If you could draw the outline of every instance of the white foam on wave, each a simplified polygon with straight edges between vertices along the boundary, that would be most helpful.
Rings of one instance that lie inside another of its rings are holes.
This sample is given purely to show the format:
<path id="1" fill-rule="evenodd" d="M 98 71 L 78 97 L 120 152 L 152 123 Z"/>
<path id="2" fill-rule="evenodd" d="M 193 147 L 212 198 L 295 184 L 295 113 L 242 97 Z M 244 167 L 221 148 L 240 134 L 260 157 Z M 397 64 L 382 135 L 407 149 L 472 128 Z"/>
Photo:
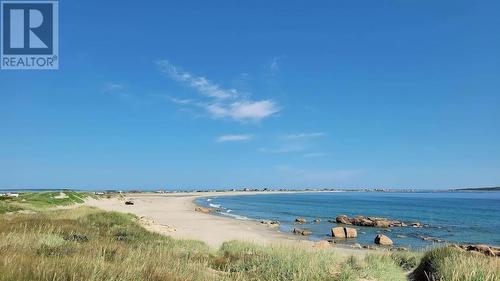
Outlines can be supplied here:
<path id="1" fill-rule="evenodd" d="M 221 208 L 221 205 L 219 204 L 214 204 L 210 203 L 209 206 L 213 208 Z"/>
<path id="2" fill-rule="evenodd" d="M 229 209 L 225 212 L 229 213 L 232 212 L 232 211 L 233 210 Z"/>
<path id="3" fill-rule="evenodd" d="M 209 198 L 210 199 L 206 199 L 207 202 L 209 202 L 213 200 Z"/>
<path id="4" fill-rule="evenodd" d="M 243 220 L 250 220 L 250 219 L 244 216 L 242 216 L 234 214 L 229 213 L 225 212 L 227 213 L 219 213 L 222 215 L 234 218 L 234 219 Z"/>

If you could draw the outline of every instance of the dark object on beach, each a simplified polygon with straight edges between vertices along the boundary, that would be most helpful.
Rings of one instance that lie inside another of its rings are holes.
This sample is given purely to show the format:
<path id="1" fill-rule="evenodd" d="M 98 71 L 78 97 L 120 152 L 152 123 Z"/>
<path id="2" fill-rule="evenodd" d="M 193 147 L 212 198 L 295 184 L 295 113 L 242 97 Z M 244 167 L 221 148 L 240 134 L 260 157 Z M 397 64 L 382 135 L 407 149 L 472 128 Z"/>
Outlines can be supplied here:
<path id="1" fill-rule="evenodd" d="M 125 205 L 134 205 L 134 202 L 130 201 L 125 201 Z"/>
<path id="2" fill-rule="evenodd" d="M 338 238 L 356 238 L 357 236 L 357 230 L 353 228 L 345 227 L 335 227 L 331 229 L 332 235 L 333 237 Z"/>
<path id="3" fill-rule="evenodd" d="M 379 234 L 375 237 L 374 242 L 375 244 L 387 246 L 393 245 L 393 241 L 388 237 L 382 234 Z"/>
<path id="4" fill-rule="evenodd" d="M 269 227 L 279 227 L 280 223 L 279 221 L 274 221 L 264 220 L 260 222 L 262 223 L 261 224 L 265 225 Z"/>
<path id="5" fill-rule="evenodd" d="M 301 217 L 299 217 L 295 219 L 295 222 L 301 224 L 303 224 L 307 222 L 305 218 Z"/>
<path id="6" fill-rule="evenodd" d="M 313 233 L 309 230 L 305 229 L 294 228 L 293 233 L 297 235 L 308 236 L 312 234 Z"/>
<path id="7" fill-rule="evenodd" d="M 89 240 L 86 235 L 72 234 L 74 235 L 69 235 L 64 237 L 64 240 L 68 241 L 83 242 L 88 242 Z"/>

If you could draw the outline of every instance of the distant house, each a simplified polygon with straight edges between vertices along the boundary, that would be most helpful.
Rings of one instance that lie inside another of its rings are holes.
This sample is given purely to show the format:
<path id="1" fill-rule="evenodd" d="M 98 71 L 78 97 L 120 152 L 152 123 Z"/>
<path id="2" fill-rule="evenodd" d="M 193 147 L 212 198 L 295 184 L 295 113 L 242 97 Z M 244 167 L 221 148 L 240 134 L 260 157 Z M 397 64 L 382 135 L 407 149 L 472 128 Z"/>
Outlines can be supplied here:
<path id="1" fill-rule="evenodd" d="M 9 192 L 5 195 L 8 197 L 15 197 L 15 198 L 19 197 L 19 193 L 11 193 Z"/>
<path id="2" fill-rule="evenodd" d="M 105 195 L 105 192 L 94 192 L 95 195 Z"/>

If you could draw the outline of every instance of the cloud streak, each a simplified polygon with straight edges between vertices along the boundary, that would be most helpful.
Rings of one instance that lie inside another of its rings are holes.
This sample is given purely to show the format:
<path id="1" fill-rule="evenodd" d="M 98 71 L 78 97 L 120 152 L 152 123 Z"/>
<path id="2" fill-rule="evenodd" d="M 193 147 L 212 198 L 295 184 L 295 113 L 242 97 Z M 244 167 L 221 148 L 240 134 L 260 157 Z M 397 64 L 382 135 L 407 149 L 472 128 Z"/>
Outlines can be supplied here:
<path id="1" fill-rule="evenodd" d="M 178 104 L 194 106 L 201 108 L 213 118 L 218 119 L 230 119 L 241 122 L 258 122 L 275 114 L 281 110 L 274 101 L 266 99 L 264 100 L 251 100 L 247 98 L 236 89 L 224 89 L 217 84 L 204 77 L 195 75 L 191 73 L 181 70 L 166 60 L 157 62 L 161 72 L 165 74 L 168 78 L 181 83 L 195 90 L 201 97 L 197 100 L 189 100 L 185 99 L 171 98 L 172 101 Z"/>
<path id="2" fill-rule="evenodd" d="M 325 133 L 321 132 L 315 132 L 313 133 L 305 133 L 291 134 L 283 136 L 284 139 L 293 140 L 308 139 L 320 137 L 325 136 Z"/>
<path id="3" fill-rule="evenodd" d="M 216 142 L 220 143 L 229 142 L 238 142 L 247 141 L 253 139 L 253 135 L 243 134 L 245 135 L 224 135 L 217 137 Z"/>

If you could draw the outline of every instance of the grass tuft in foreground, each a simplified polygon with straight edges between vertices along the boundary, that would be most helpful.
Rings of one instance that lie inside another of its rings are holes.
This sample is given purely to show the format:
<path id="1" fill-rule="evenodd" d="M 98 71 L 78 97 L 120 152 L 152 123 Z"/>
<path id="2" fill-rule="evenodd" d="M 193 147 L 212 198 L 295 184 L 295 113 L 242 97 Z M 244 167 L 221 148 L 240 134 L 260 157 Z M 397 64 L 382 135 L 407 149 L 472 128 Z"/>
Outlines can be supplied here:
<path id="1" fill-rule="evenodd" d="M 414 280 L 445 281 L 496 281 L 500 280 L 500 260 L 497 258 L 488 257 L 478 253 L 467 252 L 451 247 L 444 247 L 431 250 L 425 254 L 420 263 L 411 276 Z"/>

